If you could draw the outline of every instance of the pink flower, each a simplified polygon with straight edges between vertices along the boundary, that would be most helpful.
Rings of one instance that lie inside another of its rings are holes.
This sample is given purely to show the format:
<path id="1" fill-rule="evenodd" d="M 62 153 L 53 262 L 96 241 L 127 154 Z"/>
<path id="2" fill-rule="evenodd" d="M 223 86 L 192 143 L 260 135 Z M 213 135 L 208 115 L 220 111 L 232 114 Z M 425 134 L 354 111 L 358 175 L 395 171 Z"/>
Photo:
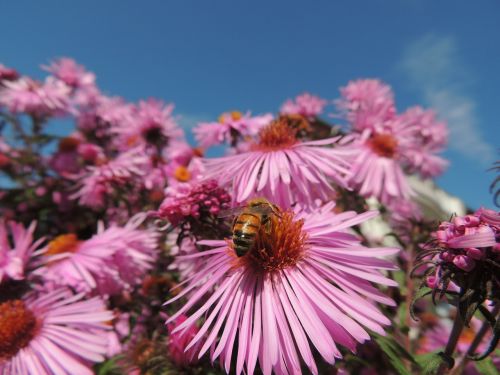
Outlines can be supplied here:
<path id="1" fill-rule="evenodd" d="M 25 273 L 34 254 L 44 239 L 42 238 L 34 242 L 33 235 L 36 225 L 34 221 L 26 230 L 23 225 L 15 222 L 6 222 L 0 219 L 0 283 L 6 279 L 21 280 L 25 278 Z"/>
<path id="2" fill-rule="evenodd" d="M 172 116 L 172 113 L 174 108 L 173 104 L 166 105 L 161 101 L 153 99 L 147 101 L 140 101 L 138 106 L 134 111 L 131 120 L 116 123 L 112 130 L 118 137 L 118 147 L 121 149 L 127 149 L 132 146 L 143 145 L 152 145 L 165 146 L 172 139 L 183 137 L 183 131 L 178 126 Z"/>
<path id="3" fill-rule="evenodd" d="M 100 223 L 97 234 L 85 241 L 81 241 L 73 234 L 60 235 L 50 242 L 44 254 L 44 267 L 34 271 L 47 282 L 52 282 L 56 284 L 70 285 L 77 290 L 87 292 L 95 290 L 102 294 L 116 294 L 124 290 L 132 288 L 140 282 L 147 271 L 151 269 L 156 256 L 157 234 L 152 230 L 139 228 L 146 217 L 143 213 L 131 218 L 124 227 L 112 226 L 106 229 Z"/>
<path id="4" fill-rule="evenodd" d="M 317 199 L 325 201 L 331 198 L 334 193 L 331 183 L 332 181 L 342 186 L 346 186 L 346 178 L 349 174 L 348 152 L 342 149 L 323 147 L 337 143 L 339 137 L 315 141 L 301 142 L 296 138 L 294 130 L 289 127 L 285 120 L 279 119 L 261 130 L 259 134 L 259 142 L 252 145 L 251 151 L 235 155 L 205 160 L 206 170 L 204 177 L 208 179 L 216 179 L 221 186 L 232 185 L 232 192 L 234 200 L 239 203 L 256 196 L 264 196 L 280 205 L 287 206 L 298 202 L 306 204 L 311 204 Z"/>
<path id="5" fill-rule="evenodd" d="M 182 222 L 190 219 L 199 220 L 208 215 L 217 216 L 221 210 L 229 208 L 230 196 L 225 190 L 219 187 L 216 181 L 212 180 L 191 185 L 187 185 L 179 186 L 179 189 L 175 191 L 172 189 L 167 190 L 167 196 L 160 206 L 155 215 L 156 216 L 169 220 L 172 225 L 177 226 Z"/>
<path id="6" fill-rule="evenodd" d="M 69 102 L 70 88 L 64 83 L 49 76 L 43 84 L 25 76 L 15 81 L 3 81 L 4 87 L 0 89 L 0 106 L 6 106 L 11 112 L 18 113 L 25 113 L 42 116 L 48 116 L 62 114 L 69 110 Z"/>
<path id="7" fill-rule="evenodd" d="M 190 364 L 197 362 L 198 358 L 196 358 L 200 346 L 199 344 L 192 347 L 186 351 L 186 347 L 189 343 L 196 335 L 198 333 L 198 329 L 194 324 L 186 329 L 183 334 L 177 333 L 173 333 L 176 327 L 185 322 L 188 318 L 184 315 L 180 315 L 176 320 L 168 325 L 169 336 L 168 339 L 168 358 L 178 367 L 184 367 Z"/>
<path id="8" fill-rule="evenodd" d="M 425 110 L 420 107 L 413 107 L 397 117 L 393 126 L 397 128 L 398 138 L 403 155 L 404 162 L 410 172 L 418 172 L 424 177 L 433 177 L 441 174 L 448 165 L 448 161 L 434 154 L 442 151 L 446 147 L 448 136 L 448 131 L 446 123 L 437 121 L 434 112 L 429 110 Z"/>
<path id="9" fill-rule="evenodd" d="M 256 135 L 260 129 L 269 124 L 274 117 L 270 114 L 259 116 L 251 117 L 250 113 L 243 114 L 237 111 L 228 113 L 224 113 L 219 117 L 218 122 L 203 123 L 199 123 L 197 127 L 193 130 L 196 139 L 202 148 L 206 148 L 224 143 L 230 143 L 233 147 L 240 138 Z"/>
<path id="10" fill-rule="evenodd" d="M 348 232 L 348 228 L 376 216 L 376 211 L 358 215 L 353 211 L 336 215 L 332 211 L 335 205 L 330 203 L 313 213 L 282 211 L 280 217 L 273 216 L 270 232 L 260 231 L 256 241 L 247 254 L 237 257 L 231 240 L 200 241 L 198 245 L 205 245 L 211 248 L 197 254 L 185 256 L 185 260 L 199 258 L 206 264 L 190 278 L 181 293 L 167 302 L 167 305 L 192 293 L 185 305 L 169 318 L 168 323 L 191 311 L 190 317 L 171 332 L 187 334 L 195 321 L 204 316 L 206 320 L 185 350 L 201 344 L 199 358 L 209 350 L 212 361 L 219 357 L 227 372 L 235 365 L 236 373 L 240 375 L 246 363 L 246 373 L 253 374 L 258 358 L 263 374 L 278 373 L 300 373 L 302 360 L 313 374 L 318 374 L 311 344 L 327 362 L 332 364 L 341 356 L 337 343 L 355 352 L 356 344 L 369 339 L 367 328 L 384 335 L 383 326 L 392 324 L 377 308 L 375 302 L 394 305 L 393 301 L 371 285 L 371 281 L 395 287 L 397 283 L 380 274 L 381 270 L 396 268 L 391 262 L 374 258 L 394 254 L 399 250 L 392 248 L 365 248 L 357 237 Z M 236 363 L 231 363 L 235 349 Z"/>
<path id="11" fill-rule="evenodd" d="M 112 313 L 106 309 L 102 300 L 96 297 L 88 300 L 83 300 L 83 294 L 73 295 L 67 288 L 61 288 L 48 293 L 32 296 L 24 300 L 11 300 L 0 304 L 0 335 L 3 339 L 0 343 L 0 374 L 31 374 L 44 375 L 57 374 L 70 375 L 77 374 L 82 375 L 93 374 L 92 364 L 104 360 L 107 346 L 106 339 L 106 332 L 110 327 L 105 323 L 113 318 Z"/>
<path id="12" fill-rule="evenodd" d="M 81 111 L 77 120 L 79 129 L 94 138 L 102 138 L 107 136 L 111 136 L 111 129 L 122 124 L 131 124 L 133 120 L 134 105 L 127 103 L 121 97 L 107 97 L 102 95 L 98 95 L 95 103 Z"/>
<path id="13" fill-rule="evenodd" d="M 345 112 L 348 120 L 354 130 L 358 132 L 379 127 L 389 120 L 393 119 L 396 113 L 393 95 L 391 88 L 387 85 L 376 79 L 359 79 L 361 80 L 352 81 L 346 86 L 341 89 L 342 99 L 337 101 L 338 108 Z"/>
<path id="14" fill-rule="evenodd" d="M 398 159 L 400 155 L 398 144 L 398 140 L 392 132 L 388 132 L 376 134 L 372 134 L 367 130 L 362 136 L 351 144 L 345 147 L 346 152 L 350 152 L 353 157 L 353 163 L 351 177 L 349 184 L 357 190 L 360 195 L 367 197 L 375 197 L 385 204 L 404 199 L 409 199 L 413 193 Z"/>
<path id="15" fill-rule="evenodd" d="M 300 95 L 295 98 L 295 101 L 291 100 L 287 100 L 282 106 L 280 112 L 283 114 L 298 114 L 309 118 L 313 118 L 319 116 L 322 112 L 327 103 L 327 101 L 317 96 L 312 95 L 308 93 L 303 93 L 305 94 Z"/>
<path id="16" fill-rule="evenodd" d="M 86 71 L 84 67 L 76 63 L 73 59 L 69 58 L 61 58 L 55 61 L 54 61 L 48 66 L 43 66 L 44 69 L 51 73 L 57 78 L 65 83 L 71 87 L 76 88 L 93 85 L 95 82 L 95 76 L 93 73 Z"/>
<path id="17" fill-rule="evenodd" d="M 105 203 L 106 199 L 119 188 L 129 183 L 138 182 L 140 176 L 143 176 L 146 172 L 143 168 L 148 165 L 148 158 L 139 149 L 135 149 L 120 154 L 114 159 L 100 165 L 92 166 L 88 166 L 85 171 L 78 177 L 80 189 L 70 197 L 73 199 L 78 199 L 80 204 L 96 208 L 102 207 Z"/>

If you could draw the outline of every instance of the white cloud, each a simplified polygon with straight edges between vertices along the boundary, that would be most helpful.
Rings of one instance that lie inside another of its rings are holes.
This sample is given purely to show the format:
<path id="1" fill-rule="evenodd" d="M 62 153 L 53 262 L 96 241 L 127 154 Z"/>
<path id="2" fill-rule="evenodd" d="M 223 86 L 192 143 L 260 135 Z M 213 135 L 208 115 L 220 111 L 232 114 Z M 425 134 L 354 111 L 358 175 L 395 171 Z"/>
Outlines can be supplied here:
<path id="1" fill-rule="evenodd" d="M 408 76 L 412 85 L 421 92 L 426 102 L 438 112 L 439 116 L 447 120 L 450 131 L 450 138 L 449 147 L 461 153 L 468 158 L 478 161 L 489 166 L 495 157 L 495 148 L 485 140 L 481 133 L 476 113 L 476 101 L 472 96 L 468 95 L 466 87 L 471 80 L 471 75 L 459 60 L 455 38 L 438 36 L 431 34 L 419 39 L 410 45 L 405 51 L 401 62 L 401 66 Z"/>

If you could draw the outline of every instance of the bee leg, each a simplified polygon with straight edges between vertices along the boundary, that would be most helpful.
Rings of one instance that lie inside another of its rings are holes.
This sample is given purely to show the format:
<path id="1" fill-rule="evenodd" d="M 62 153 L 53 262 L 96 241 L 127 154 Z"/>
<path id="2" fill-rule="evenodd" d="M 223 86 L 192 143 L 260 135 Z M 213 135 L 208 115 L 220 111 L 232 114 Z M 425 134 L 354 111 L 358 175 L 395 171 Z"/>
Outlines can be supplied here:
<path id="1" fill-rule="evenodd" d="M 270 217 L 268 216 L 266 216 L 262 218 L 262 225 L 264 228 L 265 233 L 269 235 L 271 233 L 272 227 L 272 221 Z"/>

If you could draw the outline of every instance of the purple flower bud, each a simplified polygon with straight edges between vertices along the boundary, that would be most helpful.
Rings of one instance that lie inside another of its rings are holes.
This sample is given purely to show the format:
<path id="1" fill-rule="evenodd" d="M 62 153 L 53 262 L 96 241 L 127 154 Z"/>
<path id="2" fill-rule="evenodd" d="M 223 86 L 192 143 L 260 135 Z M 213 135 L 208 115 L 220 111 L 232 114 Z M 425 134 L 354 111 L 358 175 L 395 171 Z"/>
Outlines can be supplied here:
<path id="1" fill-rule="evenodd" d="M 475 261 L 471 258 L 465 255 L 456 255 L 453 260 L 453 264 L 459 268 L 467 272 L 471 271 L 475 266 Z"/>

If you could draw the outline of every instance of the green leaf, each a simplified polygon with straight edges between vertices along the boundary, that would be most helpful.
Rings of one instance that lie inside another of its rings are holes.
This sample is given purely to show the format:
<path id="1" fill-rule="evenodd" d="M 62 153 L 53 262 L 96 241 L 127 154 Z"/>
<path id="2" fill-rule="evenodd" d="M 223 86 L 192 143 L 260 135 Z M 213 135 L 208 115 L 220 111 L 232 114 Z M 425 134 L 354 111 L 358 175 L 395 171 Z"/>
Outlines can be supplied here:
<path id="1" fill-rule="evenodd" d="M 500 373 L 497 369 L 492 360 L 491 357 L 480 361 L 475 362 L 475 366 L 478 372 L 483 375 L 497 375 Z"/>
<path id="2" fill-rule="evenodd" d="M 417 362 L 420 366 L 423 375 L 430 375 L 435 374 L 438 369 L 443 362 L 445 362 L 441 354 L 441 351 L 435 351 L 437 352 L 425 353 L 427 354 L 417 355 L 415 358 Z"/>
<path id="3" fill-rule="evenodd" d="M 411 372 L 407 369 L 403 360 L 406 360 L 413 364 L 418 365 L 414 359 L 394 338 L 387 336 L 381 336 L 377 334 L 373 334 L 373 336 L 378 345 L 388 358 L 390 362 L 393 367 L 399 374 L 404 375 L 411 375 Z"/>

